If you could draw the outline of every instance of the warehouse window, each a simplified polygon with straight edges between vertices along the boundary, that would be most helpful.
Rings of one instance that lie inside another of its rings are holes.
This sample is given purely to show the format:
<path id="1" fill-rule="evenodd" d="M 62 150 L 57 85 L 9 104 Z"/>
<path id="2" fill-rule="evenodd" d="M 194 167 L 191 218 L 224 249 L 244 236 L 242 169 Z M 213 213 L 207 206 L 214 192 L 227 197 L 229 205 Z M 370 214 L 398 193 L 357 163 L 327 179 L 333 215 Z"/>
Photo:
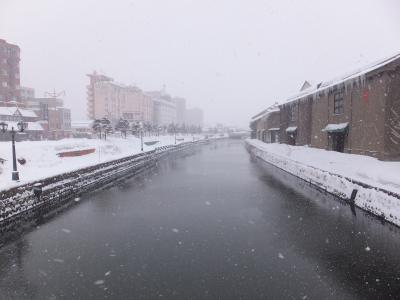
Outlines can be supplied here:
<path id="1" fill-rule="evenodd" d="M 296 121 L 296 105 L 292 105 L 290 108 L 290 120 L 292 121 Z"/>
<path id="2" fill-rule="evenodd" d="M 334 94 L 334 113 L 336 114 L 340 114 L 344 113 L 344 93 L 345 92 L 341 91 Z"/>

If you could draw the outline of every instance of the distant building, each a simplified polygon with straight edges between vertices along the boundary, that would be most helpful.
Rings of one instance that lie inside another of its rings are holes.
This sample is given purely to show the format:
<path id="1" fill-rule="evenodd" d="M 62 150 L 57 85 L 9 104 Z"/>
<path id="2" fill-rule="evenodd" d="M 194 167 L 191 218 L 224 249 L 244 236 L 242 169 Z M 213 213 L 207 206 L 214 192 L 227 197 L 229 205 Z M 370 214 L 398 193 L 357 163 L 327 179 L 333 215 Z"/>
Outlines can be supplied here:
<path id="1" fill-rule="evenodd" d="M 33 88 L 25 87 L 21 87 L 23 86 L 19 87 L 20 96 L 20 100 L 25 107 L 26 105 L 26 103 L 30 100 L 34 98 L 35 98 L 35 91 Z"/>
<path id="2" fill-rule="evenodd" d="M 26 107 L 34 111 L 38 115 L 40 122 L 45 129 L 46 134 L 46 138 L 55 139 L 70 137 L 71 133 L 71 114 L 70 109 L 63 107 L 63 100 L 59 98 L 49 97 L 47 98 L 36 98 L 30 99 L 26 101 Z"/>
<path id="3" fill-rule="evenodd" d="M 186 112 L 186 118 L 185 123 L 188 125 L 190 125 L 202 127 L 204 126 L 204 115 L 203 110 L 202 110 L 198 108 L 194 108 L 192 109 L 187 109 Z"/>
<path id="4" fill-rule="evenodd" d="M 7 43 L 4 39 L 0 39 L 0 106 L 9 106 L 11 101 L 14 105 L 19 101 L 20 95 L 19 87 L 20 83 L 20 50 L 19 46 Z"/>
<path id="5" fill-rule="evenodd" d="M 152 100 L 154 104 L 154 123 L 160 126 L 168 125 L 173 123 L 176 124 L 177 122 L 177 114 L 176 103 L 172 100 L 171 96 L 162 91 L 155 91 L 151 92 L 146 93 Z"/>
<path id="6" fill-rule="evenodd" d="M 186 99 L 178 97 L 172 98 L 176 105 L 176 123 L 182 125 L 180 124 L 184 124 L 186 121 Z"/>
<path id="7" fill-rule="evenodd" d="M 112 122 L 116 122 L 118 119 L 122 118 L 126 119 L 130 122 L 139 122 L 153 123 L 153 103 L 152 99 L 138 88 L 134 86 L 127 86 L 114 82 L 112 78 L 94 73 L 88 75 L 90 79 L 90 83 L 87 87 L 87 106 L 89 119 L 97 119 L 105 117 L 109 118 Z"/>
<path id="8" fill-rule="evenodd" d="M 279 137 L 280 127 L 280 110 L 277 102 L 275 104 L 258 114 L 252 118 L 250 126 L 252 129 L 252 137 L 263 141 L 267 143 L 276 143 L 280 141 Z"/>
<path id="9" fill-rule="evenodd" d="M 63 107 L 61 107 L 57 109 L 58 115 L 59 113 L 58 119 L 59 117 L 59 126 L 61 130 L 67 130 L 65 131 L 71 130 L 71 113 L 70 109 Z"/>
<path id="10" fill-rule="evenodd" d="M 105 105 L 106 104 L 100 102 L 96 94 L 98 83 L 105 82 L 109 82 L 113 81 L 113 79 L 104 75 L 98 74 L 95 71 L 93 74 L 89 74 L 86 76 L 88 76 L 90 80 L 89 85 L 87 85 L 87 114 L 88 118 L 92 120 L 96 118 L 96 114 L 99 115 L 102 108 L 103 110 Z"/>
<path id="11" fill-rule="evenodd" d="M 90 138 L 93 136 L 93 132 L 92 128 L 93 120 L 82 120 L 80 121 L 72 121 L 71 124 L 71 129 L 73 137 L 78 138 Z"/>

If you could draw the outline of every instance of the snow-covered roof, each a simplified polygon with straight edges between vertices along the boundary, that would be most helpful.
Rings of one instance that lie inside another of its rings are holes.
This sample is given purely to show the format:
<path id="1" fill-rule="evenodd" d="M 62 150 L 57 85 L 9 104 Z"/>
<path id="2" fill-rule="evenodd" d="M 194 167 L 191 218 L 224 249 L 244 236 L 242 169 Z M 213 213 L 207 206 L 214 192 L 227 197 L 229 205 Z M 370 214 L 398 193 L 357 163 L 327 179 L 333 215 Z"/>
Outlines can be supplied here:
<path id="1" fill-rule="evenodd" d="M 0 115 L 7 116 L 11 116 L 13 115 L 15 111 L 14 111 L 8 107 L 0 107 Z"/>
<path id="2" fill-rule="evenodd" d="M 345 123 L 333 124 L 329 124 L 321 131 L 330 132 L 342 132 L 346 130 L 348 126 L 349 123 L 347 122 Z"/>
<path id="3" fill-rule="evenodd" d="M 43 131 L 43 128 L 40 123 L 36 122 L 27 122 L 28 124 L 27 131 Z"/>
<path id="4" fill-rule="evenodd" d="M 251 120 L 251 122 L 254 122 L 264 117 L 273 112 L 275 112 L 280 111 L 279 106 L 280 105 L 276 102 L 271 106 L 254 116 Z"/>
<path id="5" fill-rule="evenodd" d="M 352 72 L 343 75 L 328 81 L 321 82 L 315 86 L 307 88 L 307 89 L 291 97 L 284 102 L 288 103 L 297 100 L 304 97 L 309 96 L 328 89 L 337 85 L 343 83 L 363 77 L 367 74 L 384 66 L 396 60 L 400 59 L 400 53 L 396 54 L 386 58 L 367 65 Z"/>
<path id="6" fill-rule="evenodd" d="M 306 80 L 303 84 L 300 90 L 300 91 L 304 91 L 313 87 L 314 85 L 314 83 L 308 80 Z"/>
<path id="7" fill-rule="evenodd" d="M 36 113 L 32 110 L 18 108 L 18 110 L 24 118 L 25 117 L 31 117 L 35 118 L 38 117 Z"/>
<path id="8" fill-rule="evenodd" d="M 22 117 L 32 117 L 36 118 L 37 117 L 36 113 L 32 110 L 24 109 L 16 107 L 0 107 L 0 115 L 7 116 L 15 116 L 18 110 Z"/>
<path id="9" fill-rule="evenodd" d="M 296 131 L 297 129 L 297 127 L 295 126 L 290 127 L 286 128 L 285 132 L 286 131 L 288 133 L 292 133 Z"/>

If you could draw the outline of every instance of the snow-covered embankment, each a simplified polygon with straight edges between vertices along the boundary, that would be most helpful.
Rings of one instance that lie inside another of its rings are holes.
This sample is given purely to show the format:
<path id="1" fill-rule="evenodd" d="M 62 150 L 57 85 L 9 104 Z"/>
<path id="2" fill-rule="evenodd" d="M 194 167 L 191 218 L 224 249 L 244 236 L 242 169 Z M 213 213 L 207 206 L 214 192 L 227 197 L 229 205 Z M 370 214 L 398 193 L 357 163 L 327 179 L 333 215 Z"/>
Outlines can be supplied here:
<path id="1" fill-rule="evenodd" d="M 181 141 L 176 144 L 168 144 L 146 151 L 129 155 L 123 152 L 118 152 L 114 155 L 115 150 L 109 154 L 106 159 L 97 163 L 89 158 L 86 167 L 77 167 L 78 160 L 72 159 L 76 163 L 67 171 L 67 167 L 60 169 L 58 174 L 48 176 L 44 178 L 46 172 L 41 172 L 37 176 L 37 180 L 32 179 L 22 184 L 14 186 L 4 190 L 0 190 L 0 232 L 11 231 L 20 220 L 30 219 L 35 211 L 40 210 L 39 214 L 43 214 L 56 208 L 72 199 L 80 195 L 100 188 L 104 188 L 119 180 L 125 180 L 154 166 L 156 162 L 167 154 L 191 149 L 194 145 L 200 145 L 208 141 L 199 139 L 195 141 Z M 38 194 L 36 193 L 38 189 L 42 191 Z M 49 168 L 54 168 L 52 164 Z"/>
<path id="2" fill-rule="evenodd" d="M 0 142 L 0 158 L 5 160 L 3 164 L 0 164 L 0 192 L 15 187 L 39 180 L 103 163 L 141 153 L 141 143 L 140 139 L 133 136 L 129 136 L 125 139 L 117 135 L 115 136 L 109 136 L 106 141 L 98 139 L 66 139 L 51 141 L 24 141 L 16 143 L 17 157 L 25 159 L 26 163 L 22 165 L 18 162 L 18 169 L 20 176 L 20 181 L 16 182 L 11 180 L 11 175 L 13 168 L 12 161 L 11 142 Z M 144 142 L 155 141 L 159 141 L 156 145 L 148 146 L 144 145 L 144 152 L 151 151 L 159 147 L 175 144 L 174 136 L 167 135 L 165 136 L 144 136 Z M 74 157 L 59 157 L 57 153 L 68 151 L 84 150 L 85 149 L 95 149 L 93 153 L 87 155 Z M 204 139 L 204 135 L 197 135 L 193 138 L 190 134 L 183 136 L 177 136 L 177 144 L 194 141 L 193 139 L 200 140 Z"/>
<path id="3" fill-rule="evenodd" d="M 383 162 L 373 158 L 359 155 L 345 154 L 319 149 L 281 144 L 267 144 L 257 140 L 247 139 L 246 143 L 248 150 L 258 158 L 287 172 L 308 182 L 313 185 L 345 200 L 392 223 L 400 227 L 400 162 Z"/>

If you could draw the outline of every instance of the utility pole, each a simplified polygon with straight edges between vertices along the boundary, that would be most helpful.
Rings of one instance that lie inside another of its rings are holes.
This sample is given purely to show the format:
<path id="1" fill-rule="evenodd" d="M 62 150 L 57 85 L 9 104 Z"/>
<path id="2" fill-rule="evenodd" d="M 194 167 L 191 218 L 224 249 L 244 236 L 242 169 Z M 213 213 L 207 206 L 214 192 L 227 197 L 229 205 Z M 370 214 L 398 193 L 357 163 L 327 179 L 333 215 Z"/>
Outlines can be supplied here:
<path id="1" fill-rule="evenodd" d="M 57 93 L 55 89 L 53 89 L 53 92 L 45 92 L 44 95 L 46 97 L 54 98 L 58 98 L 62 96 L 66 96 L 66 95 L 65 91 L 58 92 Z"/>

